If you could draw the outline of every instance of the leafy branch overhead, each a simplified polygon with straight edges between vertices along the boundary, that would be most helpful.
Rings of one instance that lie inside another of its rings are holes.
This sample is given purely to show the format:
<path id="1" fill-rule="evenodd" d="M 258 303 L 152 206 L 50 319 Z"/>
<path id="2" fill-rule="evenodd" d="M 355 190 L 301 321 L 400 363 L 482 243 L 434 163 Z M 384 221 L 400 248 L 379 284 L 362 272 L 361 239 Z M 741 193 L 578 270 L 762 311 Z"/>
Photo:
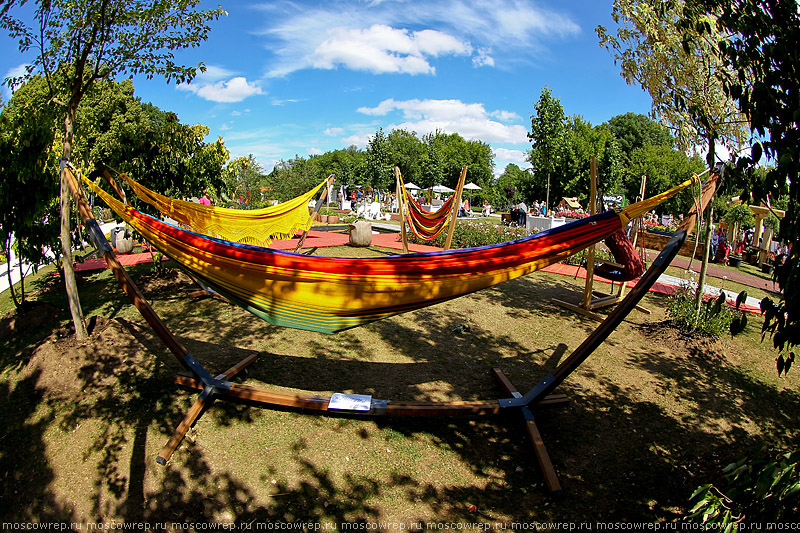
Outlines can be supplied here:
<path id="1" fill-rule="evenodd" d="M 110 0 L 86 0 L 76 1 L 54 0 L 39 3 L 35 12 L 35 24 L 30 25 L 11 15 L 14 8 L 26 4 L 28 0 L 16 1 L 5 2 L 0 14 L 0 27 L 17 40 L 21 53 L 33 49 L 40 52 L 28 68 L 28 73 L 41 71 L 48 77 L 55 75 L 65 63 L 78 69 L 76 81 L 80 83 L 81 94 L 96 80 L 112 78 L 120 74 L 134 75 L 143 74 L 149 78 L 158 75 L 169 81 L 190 82 L 203 66 L 191 67 L 176 63 L 173 51 L 197 46 L 206 39 L 211 28 L 208 23 L 227 13 L 220 8 L 207 11 L 197 11 L 199 0 L 182 1 L 160 0 L 155 2 Z M 15 84 L 21 80 L 17 79 L 11 82 Z"/>

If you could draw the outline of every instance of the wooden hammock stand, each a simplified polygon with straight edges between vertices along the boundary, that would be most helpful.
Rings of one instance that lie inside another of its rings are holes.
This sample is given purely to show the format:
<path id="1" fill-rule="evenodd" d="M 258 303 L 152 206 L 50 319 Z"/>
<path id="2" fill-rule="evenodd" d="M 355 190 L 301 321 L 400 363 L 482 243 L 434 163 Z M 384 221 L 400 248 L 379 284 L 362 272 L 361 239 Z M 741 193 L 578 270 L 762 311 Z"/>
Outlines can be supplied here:
<path id="1" fill-rule="evenodd" d="M 339 415 L 394 416 L 457 416 L 498 415 L 504 412 L 517 410 L 524 422 L 548 490 L 555 495 L 561 493 L 561 486 L 534 418 L 533 408 L 561 405 L 567 400 L 565 395 L 552 395 L 553 390 L 579 367 L 627 316 L 670 263 L 685 240 L 686 232 L 679 230 L 626 297 L 584 341 L 575 351 L 524 395 L 519 392 L 498 367 L 491 370 L 509 397 L 487 400 L 440 402 L 398 401 L 369 399 L 368 410 L 329 410 Z M 177 384 L 201 391 L 199 395 L 156 458 L 159 464 L 165 465 L 188 431 L 216 398 L 242 400 L 268 407 L 279 407 L 328 412 L 331 398 L 318 396 L 308 393 L 281 393 L 235 383 L 229 381 L 257 359 L 257 355 L 251 355 L 219 375 L 213 376 L 191 355 L 162 321 L 117 259 L 114 251 L 94 218 L 68 162 L 63 162 L 61 173 L 72 193 L 83 221 L 98 250 L 102 250 L 105 260 L 124 291 L 156 334 L 190 375 L 178 375 L 175 380 Z"/>
<path id="2" fill-rule="evenodd" d="M 467 166 L 463 166 L 459 178 L 455 194 L 454 204 L 451 207 L 450 220 L 448 224 L 448 232 L 443 249 L 448 251 L 451 245 L 455 230 L 458 214 L 460 209 L 465 180 L 468 168 Z M 404 200 L 402 182 L 400 170 L 396 165 L 394 171 L 396 182 L 396 193 L 398 200 L 398 206 L 401 219 L 401 238 L 403 246 L 403 254 L 409 253 L 406 225 L 406 215 L 408 208 Z"/>
<path id="3" fill-rule="evenodd" d="M 622 268 L 621 264 L 607 260 L 600 260 L 595 257 L 595 246 L 593 245 L 588 248 L 586 260 L 586 278 L 582 301 L 576 304 L 553 298 L 551 302 L 584 315 L 599 322 L 604 319 L 593 310 L 619 303 L 623 298 L 627 282 L 620 282 L 618 289 L 614 292 L 613 285 L 609 294 L 594 290 L 594 270 L 595 264 L 600 263 Z M 593 155 L 590 159 L 590 189 L 589 204 L 590 216 L 597 214 L 597 161 Z M 635 309 L 646 314 L 650 314 L 649 309 L 636 305 Z M 643 175 L 640 191 L 642 199 L 644 194 L 645 180 Z M 634 234 L 633 244 L 635 248 L 638 232 Z M 642 219 L 637 219 L 636 224 Z"/>

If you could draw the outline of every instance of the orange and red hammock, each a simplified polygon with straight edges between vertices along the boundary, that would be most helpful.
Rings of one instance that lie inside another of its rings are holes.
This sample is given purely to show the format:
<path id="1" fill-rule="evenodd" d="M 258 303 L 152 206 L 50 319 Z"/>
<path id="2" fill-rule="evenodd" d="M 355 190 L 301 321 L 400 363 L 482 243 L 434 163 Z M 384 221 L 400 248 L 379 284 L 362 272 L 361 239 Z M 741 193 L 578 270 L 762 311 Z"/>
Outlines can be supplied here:
<path id="1" fill-rule="evenodd" d="M 520 277 L 559 261 L 606 238 L 626 226 L 629 222 L 697 181 L 697 176 L 661 194 L 617 210 L 609 211 L 556 228 L 510 242 L 473 248 L 371 258 L 315 257 L 228 241 L 185 230 L 161 221 L 127 206 L 84 178 L 87 184 L 120 216 L 145 238 L 182 267 L 227 298 L 272 324 L 293 328 L 332 333 L 405 312 L 441 302 Z"/>

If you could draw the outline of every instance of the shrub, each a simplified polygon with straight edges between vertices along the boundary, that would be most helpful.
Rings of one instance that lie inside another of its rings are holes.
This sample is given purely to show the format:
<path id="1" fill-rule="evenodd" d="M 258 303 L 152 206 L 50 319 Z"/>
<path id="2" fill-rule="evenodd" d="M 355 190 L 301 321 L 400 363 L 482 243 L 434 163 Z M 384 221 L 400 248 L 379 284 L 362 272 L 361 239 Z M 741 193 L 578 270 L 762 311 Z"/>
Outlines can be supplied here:
<path id="1" fill-rule="evenodd" d="M 691 496 L 688 521 L 704 525 L 701 529 L 710 529 L 726 532 L 739 529 L 739 524 L 777 524 L 797 521 L 800 514 L 800 451 L 773 453 L 764 448 L 740 458 L 723 469 L 724 479 L 723 486 L 725 493 L 712 484 L 703 484 Z"/>
<path id="2" fill-rule="evenodd" d="M 521 227 L 515 227 L 501 226 L 491 222 L 481 221 L 460 221 L 456 227 L 450 248 L 469 248 L 501 243 L 521 238 L 527 236 L 527 231 Z M 409 233 L 409 242 L 443 247 L 447 237 L 447 230 L 441 235 L 432 241 L 425 241 L 417 238 L 413 233 Z"/>
<path id="3" fill-rule="evenodd" d="M 673 322 L 681 331 L 702 336 L 716 337 L 730 331 L 732 322 L 739 316 L 726 305 L 726 295 L 723 290 L 718 297 L 709 299 L 702 304 L 699 317 L 696 308 L 696 290 L 683 283 L 670 297 L 667 304 L 667 313 Z"/>

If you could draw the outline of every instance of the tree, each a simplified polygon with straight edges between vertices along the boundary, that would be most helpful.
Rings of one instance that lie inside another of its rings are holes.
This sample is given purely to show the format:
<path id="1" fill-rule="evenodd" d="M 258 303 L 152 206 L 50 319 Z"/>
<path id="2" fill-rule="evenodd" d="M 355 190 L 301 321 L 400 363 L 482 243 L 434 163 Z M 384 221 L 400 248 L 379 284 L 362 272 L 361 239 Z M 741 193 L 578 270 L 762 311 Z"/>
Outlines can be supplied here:
<path id="1" fill-rule="evenodd" d="M 525 193 L 530 190 L 530 184 L 532 177 L 530 173 L 520 168 L 518 165 L 511 163 L 506 166 L 503 173 L 498 178 L 496 184 L 489 190 L 489 202 L 497 209 L 504 209 L 504 206 L 510 206 L 519 203 L 519 200 L 524 197 Z M 535 197 L 534 194 L 528 197 Z"/>
<path id="2" fill-rule="evenodd" d="M 598 169 L 597 188 L 604 193 L 617 193 L 621 185 L 621 156 L 616 139 L 610 128 L 605 125 L 593 126 L 578 115 L 568 118 L 565 132 L 563 154 L 558 169 L 559 179 L 551 180 L 552 196 L 557 199 L 563 196 L 578 197 L 580 202 L 585 205 L 590 193 L 590 158 L 596 157 Z"/>
<path id="3" fill-rule="evenodd" d="M 685 150 L 704 144 L 707 148 L 707 163 L 710 168 L 716 164 L 715 151 L 718 141 L 735 153 L 748 137 L 745 122 L 734 102 L 725 91 L 721 79 L 728 67 L 716 54 L 721 33 L 710 25 L 713 16 L 700 21 L 690 39 L 684 36 L 692 30 L 680 27 L 678 23 L 683 17 L 685 2 L 681 0 L 615 0 L 612 15 L 616 23 L 622 23 L 615 36 L 608 34 L 604 27 L 598 26 L 596 30 L 602 47 L 615 51 L 615 61 L 620 63 L 622 75 L 629 84 L 638 83 L 651 95 L 653 114 L 673 128 L 679 147 Z M 703 260 L 699 277 L 696 303 L 697 315 L 699 319 L 708 261 L 713 211 L 713 205 L 708 209 Z"/>
<path id="4" fill-rule="evenodd" d="M 12 38 L 18 39 L 20 51 L 24 53 L 33 48 L 40 51 L 29 68 L 29 73 L 39 71 L 43 73 L 50 89 L 51 100 L 65 116 L 62 157 L 69 161 L 72 156 L 75 124 L 81 100 L 96 81 L 113 79 L 120 75 L 144 74 L 149 78 L 162 75 L 168 81 L 192 81 L 198 68 L 178 65 L 174 60 L 173 50 L 198 46 L 207 36 L 210 22 L 225 13 L 220 9 L 198 11 L 199 0 L 51 0 L 40 2 L 35 11 L 35 22 L 32 26 L 11 15 L 12 10 L 24 4 L 26 0 L 8 0 L 0 10 L 0 28 L 7 30 Z M 64 278 L 77 339 L 84 339 L 87 335 L 73 270 L 69 219 L 70 199 L 68 188 L 62 178 L 61 189 L 61 243 L 64 260 Z"/>
<path id="5" fill-rule="evenodd" d="M 770 336 L 778 353 L 776 361 L 779 376 L 794 359 L 796 348 L 800 342 L 800 174 L 800 117 L 796 98 L 800 91 L 796 42 L 800 42 L 800 16 L 796 0 L 765 0 L 758 2 L 739 0 L 690 0 L 680 25 L 688 42 L 694 41 L 697 28 L 705 31 L 705 37 L 720 35 L 716 44 L 720 59 L 730 70 L 720 72 L 720 81 L 746 117 L 750 127 L 763 140 L 754 144 L 750 155 L 741 157 L 728 167 L 730 180 L 744 189 L 743 199 L 768 203 L 787 194 L 786 215 L 780 225 L 780 238 L 791 245 L 790 253 L 774 274 L 783 296 L 777 304 L 766 298 L 762 305 L 764 311 L 763 334 Z M 726 467 L 727 497 L 710 484 L 702 485 L 693 496 L 693 515 L 707 527 L 733 528 L 739 523 L 783 523 L 797 517 L 798 452 L 775 452 L 766 448 Z M 754 170 L 764 157 L 775 165 L 763 176 Z"/>
<path id="6" fill-rule="evenodd" d="M 436 137 L 434 133 L 429 133 L 423 136 L 423 142 L 426 149 L 420 158 L 419 165 L 418 185 L 424 189 L 443 183 L 444 177 L 440 152 L 440 148 L 435 141 Z"/>
<path id="7" fill-rule="evenodd" d="M 388 190 L 393 187 L 394 181 L 393 162 L 391 158 L 390 147 L 383 129 L 379 128 L 367 145 L 364 177 L 367 185 L 383 190 Z"/>
<path id="8" fill-rule="evenodd" d="M 51 177 L 57 167 L 54 155 L 54 116 L 50 107 L 46 105 L 48 99 L 47 88 L 42 78 L 34 78 L 27 84 L 17 89 L 9 103 L 0 110 L 0 175 L 4 176 L 0 181 L 0 241 L 9 262 L 13 236 L 18 257 L 34 264 L 44 262 L 43 253 L 51 248 L 56 249 L 53 237 L 58 234 L 58 225 L 53 223 L 57 218 L 53 216 L 54 200 L 57 196 L 56 182 Z M 19 300 L 13 286 L 9 287 L 16 308 L 24 307 L 24 276 Z"/>
<path id="9" fill-rule="evenodd" d="M 684 0 L 614 0 L 612 17 L 619 26 L 616 36 L 609 34 L 603 26 L 596 27 L 601 46 L 614 52 L 615 63 L 620 65 L 622 75 L 629 84 L 638 84 L 651 95 L 653 114 L 672 129 L 679 147 L 687 151 L 698 145 L 705 145 L 708 150 L 707 165 L 714 166 L 716 144 L 721 143 L 734 153 L 749 139 L 746 124 L 734 102 L 725 92 L 718 75 L 729 68 L 717 57 L 716 50 L 719 32 L 696 34 L 690 43 L 677 25 L 684 12 Z"/>
<path id="10" fill-rule="evenodd" d="M 239 157 L 229 162 L 222 174 L 225 184 L 223 199 L 227 198 L 230 205 L 239 208 L 248 208 L 252 209 L 263 207 L 264 203 L 261 189 L 265 184 L 266 177 L 262 168 L 251 153 L 248 157 Z"/>
<path id="11" fill-rule="evenodd" d="M 664 126 L 644 115 L 629 112 L 611 118 L 607 123 L 617 140 L 621 152 L 626 162 L 630 160 L 631 153 L 636 149 L 647 145 L 656 146 L 665 146 L 671 148 L 675 147 L 675 139 Z"/>
<path id="12" fill-rule="evenodd" d="M 420 170 L 419 163 L 421 158 L 426 151 L 426 146 L 416 135 L 416 133 L 401 129 L 394 129 L 387 136 L 387 141 L 389 145 L 389 156 L 394 165 L 398 166 L 402 174 L 404 181 L 417 183 Z"/>
<path id="13" fill-rule="evenodd" d="M 668 189 L 684 181 L 693 174 L 702 172 L 705 165 L 701 158 L 696 155 L 690 157 L 684 152 L 661 145 L 645 145 L 634 150 L 631 154 L 629 163 L 626 167 L 623 181 L 625 194 L 628 199 L 634 199 L 639 194 L 642 174 L 647 176 L 645 192 L 645 197 L 649 197 Z M 686 214 L 694 203 L 696 191 L 685 190 L 655 208 L 656 212 L 660 214 Z"/>
<path id="14" fill-rule="evenodd" d="M 550 207 L 550 196 L 549 192 L 552 172 L 557 168 L 564 154 L 564 150 L 566 131 L 566 119 L 563 108 L 559 99 L 553 98 L 549 89 L 544 88 L 538 101 L 534 106 L 535 112 L 531 117 L 531 132 L 527 135 L 533 146 L 528 155 L 528 160 L 533 166 L 535 180 L 539 183 L 545 183 L 545 194 L 548 211 Z"/>

